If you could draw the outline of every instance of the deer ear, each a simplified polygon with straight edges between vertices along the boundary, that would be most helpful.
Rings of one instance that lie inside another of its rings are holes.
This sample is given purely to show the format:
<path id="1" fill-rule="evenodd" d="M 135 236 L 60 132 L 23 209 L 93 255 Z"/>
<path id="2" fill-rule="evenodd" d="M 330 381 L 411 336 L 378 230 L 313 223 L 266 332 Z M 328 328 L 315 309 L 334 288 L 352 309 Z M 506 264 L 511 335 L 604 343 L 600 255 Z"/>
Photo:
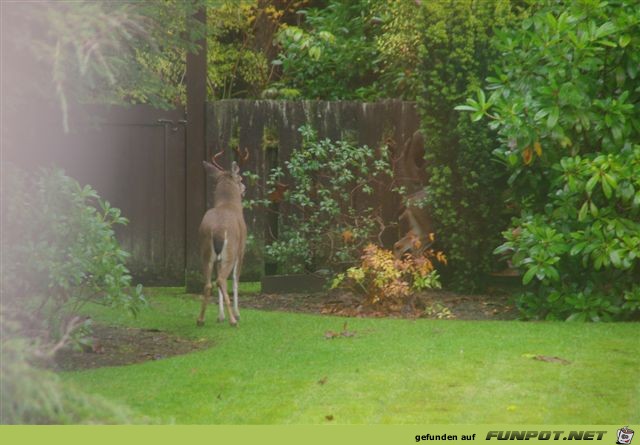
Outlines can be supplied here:
<path id="1" fill-rule="evenodd" d="M 207 174 L 214 177 L 218 175 L 218 174 L 222 172 L 222 170 L 221 170 L 212 164 L 206 161 L 203 161 L 203 166 Z"/>
<path id="2" fill-rule="evenodd" d="M 233 176 L 238 176 L 240 172 L 239 166 L 238 166 L 237 162 L 233 161 L 232 164 L 231 168 L 231 172 Z"/>

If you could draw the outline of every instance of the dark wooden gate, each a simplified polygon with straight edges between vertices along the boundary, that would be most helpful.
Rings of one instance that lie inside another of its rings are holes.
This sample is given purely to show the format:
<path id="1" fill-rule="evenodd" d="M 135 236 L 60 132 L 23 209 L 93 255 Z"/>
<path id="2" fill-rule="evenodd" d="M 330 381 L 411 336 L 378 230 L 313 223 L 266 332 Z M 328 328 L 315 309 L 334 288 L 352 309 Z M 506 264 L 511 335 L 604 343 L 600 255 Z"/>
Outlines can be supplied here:
<path id="1" fill-rule="evenodd" d="M 109 170 L 117 172 L 118 180 L 114 182 L 109 178 L 104 178 L 104 195 L 112 197 L 114 205 L 118 206 L 130 221 L 129 225 L 120 229 L 118 235 L 123 247 L 131 253 L 130 270 L 142 283 L 158 285 L 183 285 L 185 265 L 185 181 L 186 167 L 184 111 L 180 110 L 163 111 L 145 107 L 136 107 L 128 112 L 111 113 L 100 129 L 110 136 L 98 140 L 110 139 L 104 149 L 112 150 L 111 157 L 120 165 Z"/>
<path id="2" fill-rule="evenodd" d="M 123 248 L 131 253 L 129 267 L 138 282 L 149 285 L 183 285 L 185 265 L 185 131 L 184 110 L 158 110 L 145 105 L 127 107 L 110 107 L 100 106 L 84 107 L 70 112 L 70 132 L 64 133 L 59 110 L 30 110 L 31 122 L 38 123 L 22 130 L 19 122 L 10 128 L 16 132 L 6 136 L 10 142 L 4 152 L 5 158 L 29 169 L 41 165 L 57 165 L 82 184 L 90 184 L 105 199 L 120 209 L 129 222 L 127 226 L 117 228 L 117 236 Z"/>

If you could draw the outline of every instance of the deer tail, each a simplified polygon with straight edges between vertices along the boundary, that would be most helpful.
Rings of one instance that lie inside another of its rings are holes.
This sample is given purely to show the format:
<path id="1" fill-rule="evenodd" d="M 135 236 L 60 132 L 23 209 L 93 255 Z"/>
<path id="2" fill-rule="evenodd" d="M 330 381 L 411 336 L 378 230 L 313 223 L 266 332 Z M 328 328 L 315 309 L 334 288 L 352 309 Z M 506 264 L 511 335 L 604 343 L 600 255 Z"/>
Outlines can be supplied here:
<path id="1" fill-rule="evenodd" d="M 214 236 L 213 241 L 213 246 L 216 256 L 216 260 L 219 261 L 222 259 L 222 253 L 226 245 L 227 239 L 227 233 L 225 230 L 224 235 L 224 237 L 218 236 Z"/>

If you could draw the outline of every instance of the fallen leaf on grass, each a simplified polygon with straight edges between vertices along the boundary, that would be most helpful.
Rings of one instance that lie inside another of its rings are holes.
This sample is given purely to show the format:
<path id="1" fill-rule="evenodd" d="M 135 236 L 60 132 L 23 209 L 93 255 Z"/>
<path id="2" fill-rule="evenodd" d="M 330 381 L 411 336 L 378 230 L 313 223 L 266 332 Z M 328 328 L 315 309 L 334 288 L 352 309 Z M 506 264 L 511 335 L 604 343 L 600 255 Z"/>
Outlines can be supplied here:
<path id="1" fill-rule="evenodd" d="M 543 361 L 553 363 L 560 363 L 566 365 L 570 364 L 571 362 L 565 359 L 559 357 L 551 356 L 538 355 L 533 358 L 536 360 Z"/>
<path id="2" fill-rule="evenodd" d="M 341 335 L 333 331 L 329 330 L 330 331 L 326 331 L 324 335 L 326 339 L 332 339 L 340 336 Z"/>
<path id="3" fill-rule="evenodd" d="M 347 322 L 345 322 L 343 326 L 343 330 L 339 333 L 331 330 L 325 331 L 325 339 L 333 339 L 339 337 L 352 337 L 356 335 L 356 331 L 349 331 L 347 327 Z"/>
<path id="4" fill-rule="evenodd" d="M 341 334 L 344 337 L 351 337 L 355 335 L 355 332 L 349 331 L 347 327 L 348 323 L 349 322 L 345 322 Z"/>
<path id="5" fill-rule="evenodd" d="M 571 364 L 571 362 L 565 359 L 555 356 L 549 356 L 533 354 L 527 353 L 528 354 L 523 354 L 521 355 L 525 358 L 530 358 L 535 360 L 542 361 L 550 363 L 559 363 L 565 365 Z"/>

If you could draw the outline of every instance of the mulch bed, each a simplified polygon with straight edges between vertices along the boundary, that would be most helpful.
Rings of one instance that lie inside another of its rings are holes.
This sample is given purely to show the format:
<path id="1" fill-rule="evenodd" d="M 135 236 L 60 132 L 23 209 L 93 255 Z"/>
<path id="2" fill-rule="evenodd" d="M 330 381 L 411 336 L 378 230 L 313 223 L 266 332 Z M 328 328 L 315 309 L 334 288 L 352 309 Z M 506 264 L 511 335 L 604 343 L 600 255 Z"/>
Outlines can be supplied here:
<path id="1" fill-rule="evenodd" d="M 59 351 L 54 358 L 53 367 L 57 370 L 69 370 L 88 369 L 109 366 L 118 366 L 143 362 L 151 360 L 158 360 L 169 357 L 188 353 L 208 348 L 212 345 L 210 341 L 189 340 L 154 329 L 139 329 L 98 325 L 94 325 L 92 334 L 93 340 L 93 345 L 82 350 L 63 349 Z"/>
<path id="2" fill-rule="evenodd" d="M 509 300 L 508 294 L 499 292 L 489 295 L 467 295 L 444 291 L 427 291 L 414 294 L 414 304 L 383 311 L 374 307 L 369 307 L 362 305 L 357 297 L 350 293 L 333 291 L 328 294 L 322 293 L 309 294 L 305 293 L 289 294 L 261 294 L 241 296 L 241 306 L 255 309 L 316 314 L 327 314 L 350 317 L 379 317 L 412 318 L 448 319 L 469 320 L 509 320 L 516 319 L 518 314 L 516 309 Z"/>

